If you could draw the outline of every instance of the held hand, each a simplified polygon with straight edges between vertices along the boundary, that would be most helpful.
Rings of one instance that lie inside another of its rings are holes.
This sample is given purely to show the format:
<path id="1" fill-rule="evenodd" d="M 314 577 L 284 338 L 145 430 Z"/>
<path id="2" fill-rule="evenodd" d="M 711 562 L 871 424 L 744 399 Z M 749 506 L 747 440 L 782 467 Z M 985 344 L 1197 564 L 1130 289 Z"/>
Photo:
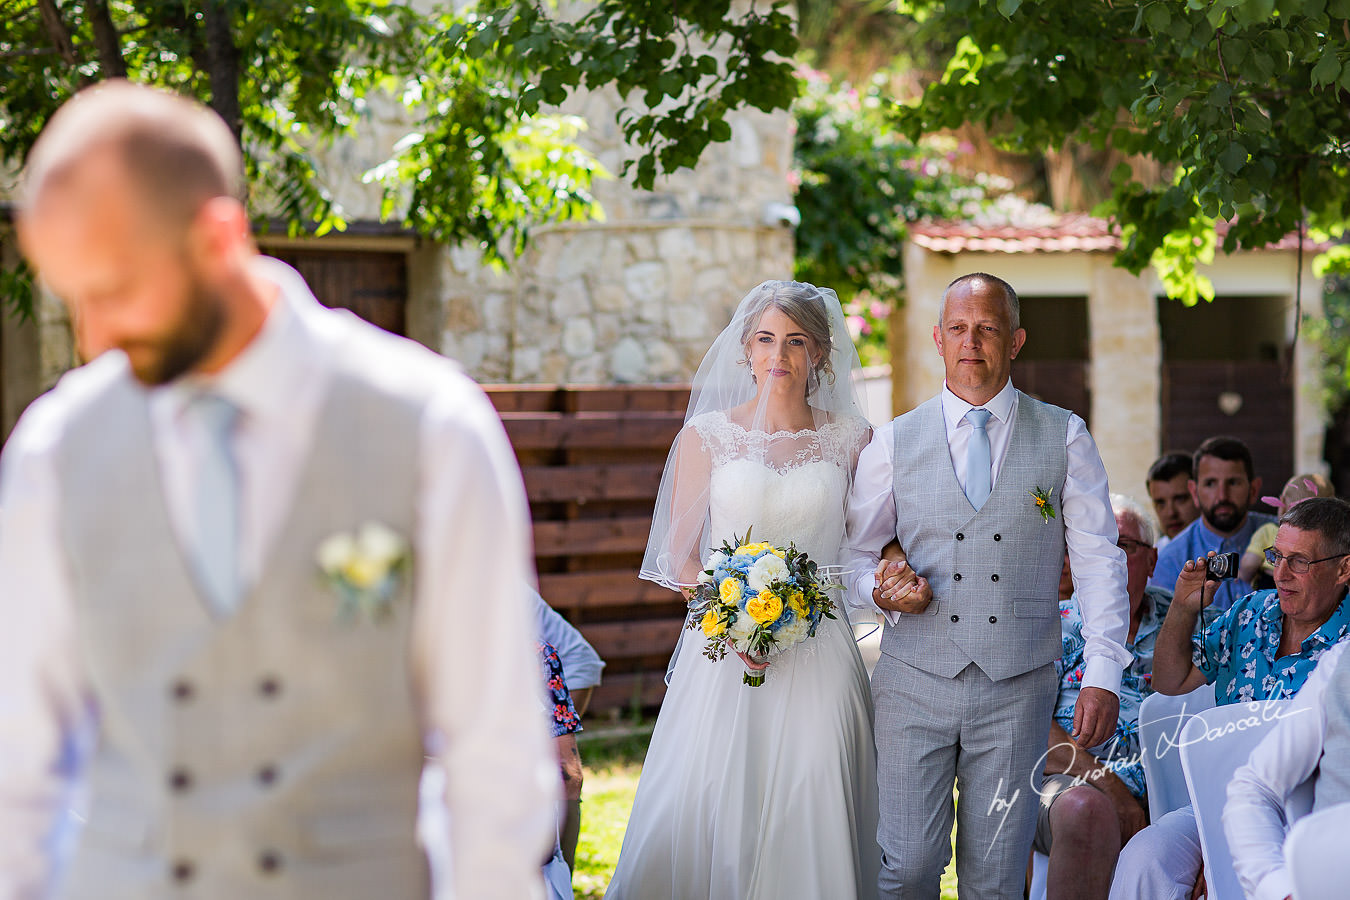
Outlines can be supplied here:
<path id="1" fill-rule="evenodd" d="M 1086 687 L 1080 691 L 1075 707 L 1072 737 L 1077 745 L 1085 750 L 1098 745 L 1109 739 L 1116 729 L 1119 712 L 1119 696 L 1102 688 Z"/>
<path id="2" fill-rule="evenodd" d="M 1178 577 L 1175 587 L 1173 604 L 1181 604 L 1180 608 L 1188 610 L 1197 614 L 1212 602 L 1220 582 L 1206 580 L 1206 556 L 1196 559 L 1187 561 Z M 1214 556 L 1213 551 L 1208 556 Z"/>
<path id="3" fill-rule="evenodd" d="M 878 565 L 875 574 L 877 585 L 873 592 L 873 601 L 880 609 L 909 614 L 917 614 L 924 611 L 932 600 L 932 590 L 927 581 L 919 576 L 904 562 L 897 562 L 883 559 Z"/>
<path id="4" fill-rule="evenodd" d="M 758 661 L 741 651 L 736 651 L 737 654 L 748 669 L 760 671 L 768 668 L 770 662 L 764 661 Z"/>

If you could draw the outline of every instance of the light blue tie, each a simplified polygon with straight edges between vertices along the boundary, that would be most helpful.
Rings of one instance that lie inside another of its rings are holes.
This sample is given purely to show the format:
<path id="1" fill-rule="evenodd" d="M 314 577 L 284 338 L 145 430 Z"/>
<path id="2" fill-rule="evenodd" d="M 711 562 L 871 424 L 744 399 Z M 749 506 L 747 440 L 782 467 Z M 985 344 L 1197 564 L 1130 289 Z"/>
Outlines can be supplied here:
<path id="1" fill-rule="evenodd" d="M 240 582 L 238 567 L 239 521 L 239 475 L 233 447 L 233 437 L 239 414 L 238 407 L 218 394 L 203 393 L 193 398 L 190 409 L 201 424 L 207 438 L 197 475 L 195 506 L 198 542 L 195 555 L 199 575 L 210 608 L 217 618 L 226 618 L 234 612 L 239 600 Z"/>
<path id="2" fill-rule="evenodd" d="M 987 409 L 973 408 L 965 415 L 973 427 L 966 454 L 966 483 L 965 492 L 974 509 L 980 510 L 991 494 L 991 449 L 986 427 L 991 414 Z"/>

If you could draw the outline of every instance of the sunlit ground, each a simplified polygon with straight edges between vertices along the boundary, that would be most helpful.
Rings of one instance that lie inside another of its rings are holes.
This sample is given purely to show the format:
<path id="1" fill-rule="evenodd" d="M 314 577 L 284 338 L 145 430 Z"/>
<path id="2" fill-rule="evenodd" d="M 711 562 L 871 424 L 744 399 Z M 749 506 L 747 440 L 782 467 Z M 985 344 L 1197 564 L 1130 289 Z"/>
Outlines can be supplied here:
<path id="1" fill-rule="evenodd" d="M 650 734 L 649 724 L 625 729 L 625 735 L 614 740 L 604 736 L 604 729 L 597 727 L 584 734 L 581 748 L 585 770 L 583 789 L 583 818 L 573 882 L 574 895 L 577 900 L 601 900 L 616 863 L 641 770 L 641 763 Z M 957 900 L 954 862 L 943 875 L 941 900 Z"/>

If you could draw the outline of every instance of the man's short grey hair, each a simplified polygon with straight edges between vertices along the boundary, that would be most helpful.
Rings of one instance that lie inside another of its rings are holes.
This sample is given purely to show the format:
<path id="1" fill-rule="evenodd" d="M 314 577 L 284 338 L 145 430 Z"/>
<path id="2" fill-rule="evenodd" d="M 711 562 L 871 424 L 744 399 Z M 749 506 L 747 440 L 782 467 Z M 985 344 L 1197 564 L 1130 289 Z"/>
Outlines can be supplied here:
<path id="1" fill-rule="evenodd" d="M 1316 532 L 1322 537 L 1324 550 L 1329 554 L 1350 553 L 1350 503 L 1333 497 L 1311 497 L 1300 502 L 1285 512 L 1279 519 L 1279 525 L 1288 525 L 1301 531 Z"/>
<path id="2" fill-rule="evenodd" d="M 1153 517 L 1142 504 L 1130 497 L 1122 494 L 1112 493 L 1110 497 L 1111 506 L 1114 514 L 1127 516 L 1134 519 L 1139 529 L 1140 536 L 1145 543 L 1151 546 L 1156 545 L 1157 535 L 1157 529 Z"/>
<path id="3" fill-rule="evenodd" d="M 945 309 L 948 296 L 954 288 L 961 287 L 978 282 L 983 282 L 1000 288 L 1007 304 L 1012 330 L 1015 331 L 1020 328 L 1020 302 L 1015 290 L 1009 283 L 1002 279 L 986 273 L 978 272 L 964 275 L 952 281 L 943 292 L 940 303 L 938 323 L 941 327 L 945 314 Z"/>

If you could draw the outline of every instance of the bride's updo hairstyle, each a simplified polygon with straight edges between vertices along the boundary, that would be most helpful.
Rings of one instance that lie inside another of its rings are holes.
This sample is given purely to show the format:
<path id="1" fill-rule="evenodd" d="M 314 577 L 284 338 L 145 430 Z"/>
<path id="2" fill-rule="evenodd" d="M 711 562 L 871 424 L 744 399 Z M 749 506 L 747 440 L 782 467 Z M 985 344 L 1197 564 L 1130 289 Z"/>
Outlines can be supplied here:
<path id="1" fill-rule="evenodd" d="M 832 363 L 833 343 L 825 296 L 819 288 L 808 283 L 792 281 L 767 281 L 757 287 L 746 301 L 741 343 L 746 350 L 748 364 L 749 347 L 753 336 L 765 311 L 772 307 L 778 309 L 802 329 L 815 346 L 819 359 L 813 369 L 817 379 L 825 378 L 833 384 L 835 372 Z"/>

